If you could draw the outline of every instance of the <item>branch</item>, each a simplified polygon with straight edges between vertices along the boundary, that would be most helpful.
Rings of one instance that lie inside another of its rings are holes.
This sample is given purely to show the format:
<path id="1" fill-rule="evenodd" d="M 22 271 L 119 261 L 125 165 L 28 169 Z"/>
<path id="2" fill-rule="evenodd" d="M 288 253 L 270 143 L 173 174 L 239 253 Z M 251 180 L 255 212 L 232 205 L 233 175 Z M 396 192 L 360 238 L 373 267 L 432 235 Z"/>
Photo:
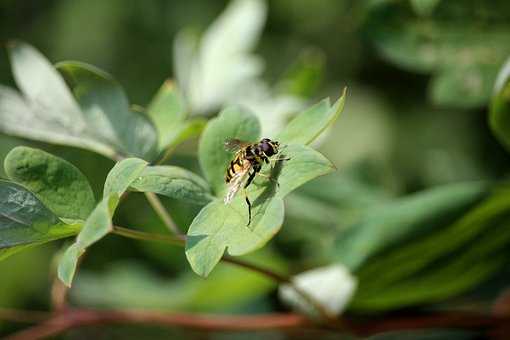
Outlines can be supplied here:
<path id="1" fill-rule="evenodd" d="M 273 314 L 253 316 L 227 316 L 197 315 L 181 313 L 165 313 L 153 311 L 135 310 L 109 310 L 75 309 L 66 312 L 57 314 L 52 318 L 37 325 L 6 337 L 9 340 L 35 340 L 55 336 L 73 328 L 92 325 L 111 324 L 138 324 L 161 325 L 208 331 L 218 331 L 223 330 L 242 331 L 272 329 L 280 329 L 313 326 L 305 317 L 294 314 Z"/>
<path id="2" fill-rule="evenodd" d="M 290 285 L 296 292 L 316 310 L 322 320 L 332 324 L 338 324 L 338 319 L 332 315 L 314 298 L 300 288 L 288 277 L 268 269 L 240 259 L 224 255 L 221 259 L 222 261 L 239 266 L 246 269 L 256 272 L 276 282 Z M 152 233 L 148 233 L 118 226 L 114 226 L 112 233 L 126 237 L 140 240 L 155 241 L 162 242 L 183 247 L 185 246 L 185 234 L 179 237 Z"/>
<path id="3" fill-rule="evenodd" d="M 149 203 L 168 229 L 174 234 L 180 236 L 178 237 L 183 237 L 183 233 L 177 226 L 166 209 L 165 208 L 160 200 L 155 193 L 151 192 L 144 192 L 145 196 Z"/>
<path id="4" fill-rule="evenodd" d="M 73 328 L 93 325 L 116 324 L 137 324 L 156 325 L 206 331 L 249 331 L 273 329 L 288 330 L 297 330 L 305 328 L 310 328 L 334 331 L 329 325 L 321 326 L 313 323 L 305 317 L 297 314 L 283 314 L 279 313 L 241 316 L 231 315 L 210 315 L 204 314 L 170 313 L 142 310 L 106 310 L 84 309 L 71 309 L 64 312 L 56 313 L 50 318 L 37 325 L 14 334 L 6 338 L 10 340 L 35 340 L 57 335 Z M 383 318 L 374 320 L 368 319 L 361 320 L 351 319 L 345 321 L 351 331 L 358 335 L 367 336 L 388 331 L 420 329 L 453 328 L 480 330 L 489 330 L 493 332 L 503 332 L 510 322 L 510 316 L 502 317 L 471 313 L 455 312 L 447 312 L 412 316 Z M 17 314 L 34 312 L 16 311 Z M 47 317 L 48 313 L 35 312 Z M 336 328 L 339 333 L 347 330 Z M 4 316 L 0 311 L 0 319 Z"/>

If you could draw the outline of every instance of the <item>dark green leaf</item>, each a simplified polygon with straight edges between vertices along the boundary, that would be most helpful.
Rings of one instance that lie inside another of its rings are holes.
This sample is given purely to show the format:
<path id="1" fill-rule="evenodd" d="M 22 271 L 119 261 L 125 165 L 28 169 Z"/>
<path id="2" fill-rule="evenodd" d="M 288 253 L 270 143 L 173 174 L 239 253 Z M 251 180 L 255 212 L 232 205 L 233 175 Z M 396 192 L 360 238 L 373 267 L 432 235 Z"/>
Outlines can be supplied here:
<path id="1" fill-rule="evenodd" d="M 510 231 L 507 227 L 509 222 L 510 201 L 507 189 L 495 194 L 452 224 L 433 233 L 409 242 L 402 246 L 392 249 L 374 258 L 360 269 L 357 274 L 360 281 L 360 289 L 353 303 L 353 308 L 362 309 L 389 309 L 419 303 L 436 301 L 464 292 L 494 274 L 504 263 L 505 255 L 498 252 L 510 243 Z M 378 277 L 377 281 L 372 279 Z"/>
<path id="2" fill-rule="evenodd" d="M 131 183 L 131 188 L 143 192 L 152 192 L 176 199 L 186 201 L 193 204 L 203 205 L 208 203 L 214 198 L 211 194 L 207 183 L 199 176 L 189 171 L 179 167 L 171 166 L 151 166 L 144 169 L 137 179 Z"/>
<path id="3" fill-rule="evenodd" d="M 368 258 L 383 249 L 412 236 L 429 231 L 433 228 L 450 221 L 465 209 L 478 201 L 486 192 L 487 188 L 482 182 L 456 184 L 432 189 L 409 196 L 373 209 L 367 212 L 361 221 L 350 227 L 338 236 L 335 245 L 335 257 L 352 269 L 358 268 Z"/>
<path id="4" fill-rule="evenodd" d="M 429 93 L 436 104 L 465 108 L 485 105 L 490 97 L 497 70 L 510 53 L 510 46 L 507 42 L 510 29 L 508 12 L 510 8 L 507 2 L 487 3 L 471 2 L 461 6 L 453 2 L 442 1 L 433 13 L 430 9 L 435 7 L 434 0 L 422 0 L 419 11 L 431 12 L 428 18 L 418 18 L 401 2 L 389 2 L 376 7 L 370 14 L 366 29 L 373 42 L 385 58 L 402 68 L 417 72 L 432 73 L 433 77 Z M 417 0 L 412 2 L 416 10 Z M 482 24 L 489 21 L 490 25 Z"/>
<path id="5" fill-rule="evenodd" d="M 510 59 L 509 59 L 499 73 L 491 103 L 489 113 L 489 123 L 492 130 L 496 136 L 505 147 L 510 151 Z"/>
<path id="6" fill-rule="evenodd" d="M 16 147 L 9 152 L 5 159 L 4 163 L 5 171 L 9 178 L 14 181 L 23 185 L 37 195 L 44 205 L 53 211 L 57 216 L 65 218 L 85 220 L 88 216 L 95 206 L 95 200 L 93 192 L 85 176 L 73 165 L 62 159 L 40 150 L 26 147 Z"/>
<path id="7" fill-rule="evenodd" d="M 34 245 L 40 244 L 54 240 L 71 236 L 77 234 L 81 227 L 81 224 L 77 222 L 70 224 L 66 224 L 48 209 L 36 196 L 20 185 L 4 180 L 0 180 L 0 260 L 18 251 Z"/>
<path id="8" fill-rule="evenodd" d="M 422 16 L 427 16 L 431 14 L 437 6 L 441 0 L 410 0 L 411 4 L 413 7 L 414 11 L 418 14 Z"/>

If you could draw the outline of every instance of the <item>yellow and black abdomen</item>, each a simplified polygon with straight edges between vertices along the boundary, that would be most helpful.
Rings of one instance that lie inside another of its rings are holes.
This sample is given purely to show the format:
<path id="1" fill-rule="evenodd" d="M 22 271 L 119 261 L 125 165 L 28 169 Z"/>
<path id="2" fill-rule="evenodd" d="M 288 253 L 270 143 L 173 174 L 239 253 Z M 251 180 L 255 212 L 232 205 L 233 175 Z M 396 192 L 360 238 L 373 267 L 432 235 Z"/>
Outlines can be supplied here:
<path id="1" fill-rule="evenodd" d="M 228 168 L 227 169 L 225 178 L 225 182 L 228 184 L 235 175 L 237 173 L 243 170 L 243 162 L 245 157 L 244 157 L 243 153 L 238 153 L 235 158 L 231 161 Z"/>

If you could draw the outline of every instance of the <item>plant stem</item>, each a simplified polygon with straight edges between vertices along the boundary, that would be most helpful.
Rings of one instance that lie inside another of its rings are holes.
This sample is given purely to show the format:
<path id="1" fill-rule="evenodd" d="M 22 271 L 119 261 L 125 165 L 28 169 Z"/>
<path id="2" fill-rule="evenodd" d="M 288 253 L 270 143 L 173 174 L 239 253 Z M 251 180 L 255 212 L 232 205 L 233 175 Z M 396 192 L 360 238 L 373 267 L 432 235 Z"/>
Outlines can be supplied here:
<path id="1" fill-rule="evenodd" d="M 181 231 L 177 226 L 166 209 L 165 208 L 160 200 L 155 193 L 149 192 L 144 192 L 145 195 L 149 203 L 163 222 L 168 229 L 174 234 L 179 236 L 183 235 Z"/>
<path id="2" fill-rule="evenodd" d="M 181 237 L 177 236 L 157 234 L 153 233 L 148 233 L 118 226 L 113 226 L 113 230 L 112 233 L 123 237 L 135 239 L 139 240 L 154 241 L 166 243 L 178 246 L 184 247 L 185 243 L 185 239 Z"/>
<path id="3" fill-rule="evenodd" d="M 321 319 L 330 323 L 337 322 L 337 319 L 332 315 L 318 302 L 311 296 L 300 288 L 288 277 L 268 269 L 240 259 L 224 255 L 221 260 L 228 263 L 236 265 L 260 274 L 276 282 L 286 284 L 290 286 L 308 303 L 315 309 L 321 318 Z M 112 233 L 129 238 L 141 240 L 162 242 L 183 247 L 185 246 L 185 238 L 183 235 L 176 236 L 164 235 L 139 231 L 118 226 L 114 226 Z"/>

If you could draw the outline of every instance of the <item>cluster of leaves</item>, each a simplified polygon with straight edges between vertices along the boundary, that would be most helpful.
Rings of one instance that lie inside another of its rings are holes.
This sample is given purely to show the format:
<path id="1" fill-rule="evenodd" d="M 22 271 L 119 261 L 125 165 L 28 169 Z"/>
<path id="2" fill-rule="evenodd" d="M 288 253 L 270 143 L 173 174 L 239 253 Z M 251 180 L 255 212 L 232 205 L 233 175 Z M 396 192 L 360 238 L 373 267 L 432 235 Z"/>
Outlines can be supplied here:
<path id="1" fill-rule="evenodd" d="M 510 48 L 507 39 L 510 28 L 508 23 L 510 7 L 507 1 L 468 1 L 461 4 L 441 0 L 417 1 L 387 1 L 375 2 L 367 12 L 367 20 L 365 27 L 367 34 L 383 56 L 391 62 L 407 70 L 432 75 L 429 87 L 429 96 L 434 103 L 444 106 L 460 108 L 480 107 L 486 105 L 491 96 L 493 85 L 500 66 L 510 53 Z"/>
<path id="2" fill-rule="evenodd" d="M 23 95 L 9 88 L 0 88 L 0 130 L 9 134 L 42 141 L 86 148 L 118 160 L 107 176 L 101 200 L 97 204 L 87 179 L 76 167 L 64 160 L 40 150 L 24 147 L 14 148 L 5 159 L 5 169 L 10 181 L 1 181 L 1 253 L 3 258 L 22 249 L 53 240 L 78 234 L 75 242 L 65 251 L 59 266 L 59 276 L 64 283 L 71 284 L 79 257 L 93 244 L 113 230 L 113 217 L 121 196 L 128 191 L 151 192 L 204 207 L 189 227 L 185 253 L 195 272 L 206 277 L 227 250 L 232 255 L 242 255 L 261 247 L 278 232 L 284 218 L 283 197 L 302 184 L 314 178 L 331 172 L 334 168 L 328 160 L 307 145 L 336 120 L 343 108 L 346 93 L 333 105 L 324 100 L 299 114 L 274 138 L 286 146 L 284 152 L 291 160 L 276 166 L 271 174 L 279 181 L 279 187 L 259 182 L 247 191 L 253 202 L 253 223 L 247 227 L 247 209 L 241 197 L 227 207 L 222 201 L 225 191 L 224 172 L 232 156 L 222 148 L 227 137 L 257 141 L 260 137 L 260 124 L 255 116 L 239 107 L 227 108 L 207 124 L 200 140 L 198 155 L 205 178 L 179 167 L 153 164 L 158 157 L 184 140 L 199 133 L 204 124 L 201 120 L 188 120 L 181 96 L 169 83 L 165 83 L 149 107 L 147 114 L 129 107 L 125 94 L 112 77 L 91 66 L 76 62 L 62 62 L 53 67 L 36 49 L 23 43 L 14 43 L 10 48 L 14 75 Z"/>

